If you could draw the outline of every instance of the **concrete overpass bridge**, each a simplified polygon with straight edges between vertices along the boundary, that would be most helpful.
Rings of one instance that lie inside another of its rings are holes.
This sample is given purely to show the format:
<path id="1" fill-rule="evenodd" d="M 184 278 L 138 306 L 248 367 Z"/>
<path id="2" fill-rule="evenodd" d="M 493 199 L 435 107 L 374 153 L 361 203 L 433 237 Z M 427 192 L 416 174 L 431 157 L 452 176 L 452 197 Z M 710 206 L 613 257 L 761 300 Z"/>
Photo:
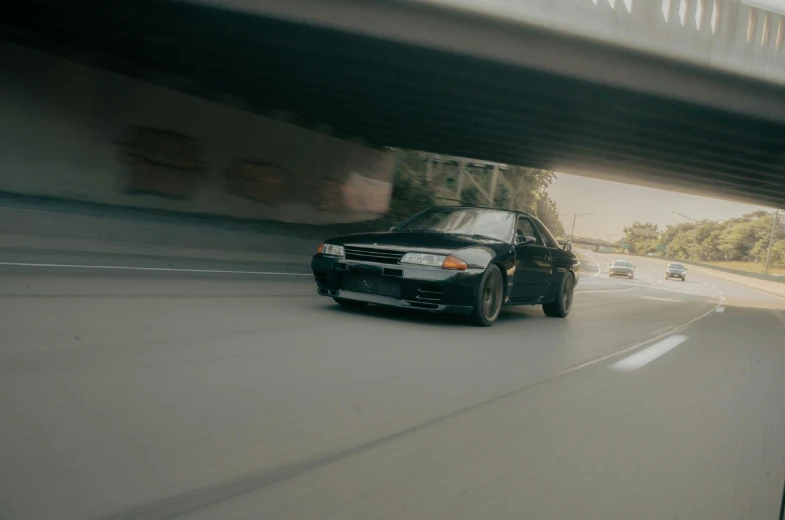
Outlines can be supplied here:
<path id="1" fill-rule="evenodd" d="M 528 0 L 437 0 L 368 2 L 363 0 L 243 0 L 72 2 L 20 0 L 2 21 L 2 38 L 16 50 L 4 56 L 18 74 L 37 75 L 16 48 L 32 49 L 252 113 L 257 113 L 375 148 L 394 146 L 561 171 L 785 208 L 785 60 L 783 15 L 738 0 Z"/>

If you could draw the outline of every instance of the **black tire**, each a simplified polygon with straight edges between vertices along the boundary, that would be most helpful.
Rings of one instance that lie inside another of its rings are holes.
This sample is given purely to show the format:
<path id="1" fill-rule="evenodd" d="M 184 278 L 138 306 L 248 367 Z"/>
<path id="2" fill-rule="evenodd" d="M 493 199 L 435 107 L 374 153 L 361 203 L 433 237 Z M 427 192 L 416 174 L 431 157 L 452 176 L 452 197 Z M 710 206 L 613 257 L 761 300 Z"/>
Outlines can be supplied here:
<path id="1" fill-rule="evenodd" d="M 552 302 L 542 304 L 543 310 L 546 315 L 550 317 L 555 317 L 564 318 L 568 316 L 571 310 L 573 299 L 575 283 L 575 279 L 571 273 L 565 273 L 562 279 L 556 299 Z"/>
<path id="2" fill-rule="evenodd" d="M 685 282 L 686 281 L 686 277 L 682 277 L 682 282 Z"/>
<path id="3" fill-rule="evenodd" d="M 334 301 L 340 305 L 349 308 L 354 308 L 358 309 L 367 307 L 368 303 L 366 302 L 351 300 L 340 298 L 334 298 Z"/>
<path id="4" fill-rule="evenodd" d="M 629 278 L 631 280 L 633 280 L 634 279 L 634 275 L 631 274 Z"/>
<path id="5" fill-rule="evenodd" d="M 487 269 L 479 285 L 472 317 L 473 324 L 479 326 L 491 326 L 497 319 L 500 313 L 503 302 L 504 294 L 504 284 L 502 275 L 500 270 L 497 265 L 492 264 Z"/>

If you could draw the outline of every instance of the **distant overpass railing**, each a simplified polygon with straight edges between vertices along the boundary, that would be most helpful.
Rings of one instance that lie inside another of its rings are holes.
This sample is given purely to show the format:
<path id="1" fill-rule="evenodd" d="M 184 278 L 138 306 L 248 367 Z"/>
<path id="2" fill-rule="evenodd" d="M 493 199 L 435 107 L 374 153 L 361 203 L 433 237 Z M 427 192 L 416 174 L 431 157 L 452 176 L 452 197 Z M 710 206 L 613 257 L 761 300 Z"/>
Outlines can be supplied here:
<path id="1" fill-rule="evenodd" d="M 495 0 L 408 0 L 415 3 L 423 3 L 445 8 L 464 11 L 483 16 L 517 22 L 550 30 L 585 37 L 620 46 L 656 54 L 711 68 L 715 68 L 780 84 L 785 83 L 785 14 L 785 0 Z M 783 5 L 782 14 L 763 7 Z"/>

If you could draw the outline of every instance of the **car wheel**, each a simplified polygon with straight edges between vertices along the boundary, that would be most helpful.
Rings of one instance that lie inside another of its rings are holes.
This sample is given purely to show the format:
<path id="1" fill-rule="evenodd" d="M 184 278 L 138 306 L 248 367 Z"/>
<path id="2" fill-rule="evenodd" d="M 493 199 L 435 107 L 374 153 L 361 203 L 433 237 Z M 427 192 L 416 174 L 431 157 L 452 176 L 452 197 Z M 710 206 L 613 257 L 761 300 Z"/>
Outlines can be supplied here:
<path id="1" fill-rule="evenodd" d="M 575 283 L 575 279 L 571 273 L 565 273 L 562 279 L 556 300 L 542 304 L 543 310 L 546 315 L 550 317 L 558 317 L 563 318 L 567 316 L 570 312 L 573 300 Z"/>
<path id="2" fill-rule="evenodd" d="M 351 300 L 340 298 L 334 298 L 334 301 L 340 305 L 349 308 L 363 308 L 367 307 L 368 303 L 366 302 Z"/>
<path id="3" fill-rule="evenodd" d="M 682 281 L 685 282 L 686 281 L 686 277 L 682 277 Z"/>
<path id="4" fill-rule="evenodd" d="M 630 280 L 634 279 L 634 274 L 631 274 L 629 277 Z"/>
<path id="5" fill-rule="evenodd" d="M 491 326 L 496 320 L 500 313 L 503 301 L 504 293 L 504 286 L 501 272 L 497 265 L 491 265 L 486 271 L 479 285 L 479 289 L 476 300 L 473 313 L 473 323 L 478 326 Z"/>

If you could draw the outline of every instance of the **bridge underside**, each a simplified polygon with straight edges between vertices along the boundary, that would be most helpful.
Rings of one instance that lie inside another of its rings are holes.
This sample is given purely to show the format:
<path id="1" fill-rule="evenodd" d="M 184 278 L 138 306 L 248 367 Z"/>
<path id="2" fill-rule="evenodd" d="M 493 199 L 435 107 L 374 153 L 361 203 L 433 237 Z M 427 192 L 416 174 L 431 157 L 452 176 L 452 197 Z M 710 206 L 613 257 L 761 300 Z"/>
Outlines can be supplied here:
<path id="1" fill-rule="evenodd" d="M 188 4 L 116 0 L 110 3 L 22 1 L 0 21 L 4 39 L 226 103 L 232 103 L 263 114 L 277 114 L 296 123 L 379 146 L 394 146 L 555 170 L 785 208 L 785 122 L 723 110 L 548 72 L 364 36 Z M 758 92 L 785 100 L 776 89 L 753 82 L 581 42 L 610 61 L 643 63 L 666 79 L 690 74 L 704 84 L 720 84 L 737 92 L 740 99 Z M 556 37 L 542 33 L 542 42 Z"/>

